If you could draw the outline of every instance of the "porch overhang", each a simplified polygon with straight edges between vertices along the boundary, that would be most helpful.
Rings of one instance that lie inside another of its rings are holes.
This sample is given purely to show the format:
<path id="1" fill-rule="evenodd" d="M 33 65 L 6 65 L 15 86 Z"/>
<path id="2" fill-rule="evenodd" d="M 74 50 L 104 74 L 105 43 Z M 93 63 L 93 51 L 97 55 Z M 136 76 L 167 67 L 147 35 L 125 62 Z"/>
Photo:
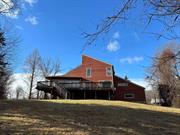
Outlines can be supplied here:
<path id="1" fill-rule="evenodd" d="M 46 79 L 51 80 L 81 80 L 79 81 L 85 80 L 81 77 L 67 76 L 47 76 Z"/>

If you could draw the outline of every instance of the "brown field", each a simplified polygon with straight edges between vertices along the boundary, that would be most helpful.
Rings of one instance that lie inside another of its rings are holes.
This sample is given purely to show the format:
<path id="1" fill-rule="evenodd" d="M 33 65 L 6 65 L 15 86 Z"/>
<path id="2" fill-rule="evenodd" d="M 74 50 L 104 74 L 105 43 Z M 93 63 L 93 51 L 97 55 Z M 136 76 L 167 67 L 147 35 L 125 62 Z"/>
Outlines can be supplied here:
<path id="1" fill-rule="evenodd" d="M 102 134 L 103 135 L 165 135 L 180 135 L 180 109 L 170 108 L 161 107 L 141 104 L 117 101 L 93 100 L 59 100 L 41 101 L 33 100 L 29 101 L 21 100 L 17 101 L 13 100 L 8 101 L 4 100 L 0 100 L 0 134 L 35 134 L 39 135 L 44 134 L 59 134 L 61 135 L 66 134 L 79 135 L 83 134 L 96 135 Z"/>

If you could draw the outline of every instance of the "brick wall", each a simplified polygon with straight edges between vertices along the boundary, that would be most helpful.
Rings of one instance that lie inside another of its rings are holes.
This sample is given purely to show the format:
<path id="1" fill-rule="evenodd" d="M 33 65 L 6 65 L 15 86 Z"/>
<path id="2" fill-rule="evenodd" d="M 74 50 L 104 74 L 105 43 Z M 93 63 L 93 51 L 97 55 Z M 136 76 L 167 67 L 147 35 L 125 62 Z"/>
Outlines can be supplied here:
<path id="1" fill-rule="evenodd" d="M 112 65 L 105 63 L 95 59 L 91 58 L 87 56 L 83 55 L 82 58 L 82 64 L 73 70 L 72 70 L 66 74 L 64 75 L 67 76 L 74 76 L 81 77 L 88 80 L 96 82 L 103 81 L 113 81 L 113 76 L 107 76 L 106 73 L 106 69 L 107 67 L 111 67 L 112 69 Z M 86 77 L 86 68 L 91 68 L 91 77 Z"/>

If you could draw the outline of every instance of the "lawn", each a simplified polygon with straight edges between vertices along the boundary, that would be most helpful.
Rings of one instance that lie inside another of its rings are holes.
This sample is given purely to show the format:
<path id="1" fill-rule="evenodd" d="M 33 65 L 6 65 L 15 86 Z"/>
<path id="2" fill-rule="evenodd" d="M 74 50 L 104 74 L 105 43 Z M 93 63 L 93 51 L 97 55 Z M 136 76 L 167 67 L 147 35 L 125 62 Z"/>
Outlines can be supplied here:
<path id="1" fill-rule="evenodd" d="M 62 135 L 65 134 L 79 135 L 83 134 L 96 135 L 117 135 L 149 135 L 176 135 L 180 134 L 180 109 L 170 108 L 161 107 L 141 104 L 118 101 L 94 100 L 40 100 L 42 101 L 34 100 L 29 101 L 23 100 L 16 101 L 14 100 L 0 100 L 0 134 L 39 134 L 37 135 L 46 134 L 58 134 Z"/>

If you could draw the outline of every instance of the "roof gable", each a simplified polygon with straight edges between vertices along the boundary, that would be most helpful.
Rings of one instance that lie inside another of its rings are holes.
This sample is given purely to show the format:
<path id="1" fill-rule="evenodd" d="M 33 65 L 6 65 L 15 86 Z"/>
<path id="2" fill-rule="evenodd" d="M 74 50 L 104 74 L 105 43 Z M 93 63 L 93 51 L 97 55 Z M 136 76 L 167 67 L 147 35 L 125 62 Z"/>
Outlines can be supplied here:
<path id="1" fill-rule="evenodd" d="M 79 70 L 81 70 L 81 66 L 82 65 L 78 66 L 75 68 L 71 70 L 62 76 L 67 77 L 72 77 L 76 76 L 80 77 L 82 75 L 78 75 L 75 73 Z"/>
<path id="2" fill-rule="evenodd" d="M 107 63 L 103 61 L 96 59 L 86 55 L 82 55 L 82 64 L 83 64 L 88 61 L 94 63 L 92 62 L 97 62 L 101 64 L 106 64 L 104 65 L 112 66 L 112 64 Z"/>
<path id="3" fill-rule="evenodd" d="M 146 89 L 144 87 L 135 83 L 130 81 L 131 80 L 127 80 L 115 75 L 114 77 L 115 77 L 125 82 L 129 83 L 138 87 L 139 87 Z"/>

